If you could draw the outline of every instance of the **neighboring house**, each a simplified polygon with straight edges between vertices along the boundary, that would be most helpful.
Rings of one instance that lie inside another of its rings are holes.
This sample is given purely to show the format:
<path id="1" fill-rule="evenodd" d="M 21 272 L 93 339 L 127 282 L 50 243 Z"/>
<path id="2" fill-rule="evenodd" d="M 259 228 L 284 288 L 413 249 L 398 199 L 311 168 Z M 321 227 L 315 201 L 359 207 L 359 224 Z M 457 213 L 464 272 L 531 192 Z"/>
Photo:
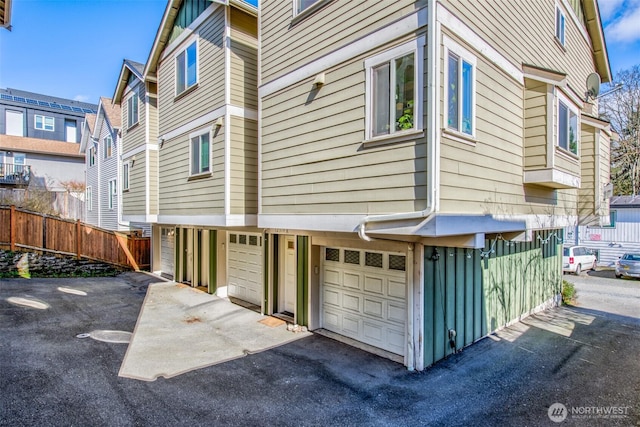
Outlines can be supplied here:
<path id="1" fill-rule="evenodd" d="M 86 215 L 86 222 L 93 225 L 111 230 L 126 231 L 130 229 L 129 223 L 122 220 L 121 162 L 120 158 L 121 150 L 120 132 L 121 124 L 121 112 L 119 106 L 114 106 L 109 98 L 101 97 L 95 117 L 88 114 L 84 125 L 80 146 L 80 152 L 84 155 L 86 172 L 86 195 L 85 199 Z"/>
<path id="2" fill-rule="evenodd" d="M 0 27 L 6 28 L 9 32 L 12 28 L 11 23 L 11 12 L 12 4 L 13 0 L 0 0 Z"/>
<path id="3" fill-rule="evenodd" d="M 565 233 L 567 244 L 582 245 L 597 251 L 599 266 L 615 267 L 615 262 L 626 252 L 640 253 L 640 196 L 615 196 L 610 199 L 610 220 L 608 225 L 602 227 L 582 225 L 575 228 L 568 228 Z"/>
<path id="4" fill-rule="evenodd" d="M 294 1 L 265 0 L 260 2 L 259 159 L 258 239 L 265 252 L 245 251 L 244 258 L 255 264 L 241 271 L 240 287 L 251 288 L 263 313 L 284 313 L 313 330 L 323 330 L 356 344 L 380 349 L 412 369 L 421 369 L 547 304 L 556 304 L 561 285 L 562 229 L 573 223 L 606 221 L 609 209 L 603 193 L 609 177 L 609 124 L 597 118 L 597 99 L 587 95 L 587 78 L 596 72 L 605 83 L 612 79 L 596 0 L 550 0 L 537 2 L 401 1 L 392 2 Z M 160 80 L 160 135 L 175 127 L 162 113 L 164 104 L 186 99 L 163 93 Z M 236 249 L 245 232 L 229 233 L 228 252 Z M 164 157 L 176 144 L 161 149 L 161 190 Z M 219 64 L 202 61 L 197 64 L 200 71 Z M 194 215 L 206 214 L 202 204 L 194 206 Z M 193 191 L 188 200 L 193 203 L 203 198 Z M 190 33 L 179 47 L 188 51 Z M 180 49 L 165 55 L 173 62 Z"/>
<path id="5" fill-rule="evenodd" d="M 0 187 L 9 188 L 40 188 L 55 192 L 64 192 L 68 190 L 68 184 L 73 181 L 79 183 L 84 182 L 84 156 L 79 153 L 78 144 L 65 142 L 6 135 L 0 135 Z"/>
<path id="6" fill-rule="evenodd" d="M 151 235 L 151 223 L 157 222 L 158 206 L 158 134 L 157 93 L 156 84 L 152 82 L 146 83 L 143 78 L 144 64 L 124 59 L 113 100 L 115 106 L 120 106 L 122 127 L 121 132 L 121 163 L 122 219 L 130 222 L 132 228 L 142 229 L 144 235 Z"/>
<path id="7" fill-rule="evenodd" d="M 80 139 L 82 122 L 86 113 L 96 113 L 97 105 L 93 104 L 39 94 L 13 89 L 0 89 L 0 134 L 78 143 Z"/>
<path id="8" fill-rule="evenodd" d="M 158 150 L 158 168 L 149 163 L 149 178 L 145 198 L 149 203 L 149 209 L 138 204 L 141 200 L 125 199 L 125 211 L 134 217 L 143 214 L 151 221 L 155 214 L 153 205 L 155 178 L 157 172 L 157 221 L 153 226 L 152 270 L 193 286 L 207 287 L 208 292 L 240 297 L 260 306 L 262 294 L 254 292 L 262 283 L 262 263 L 264 235 L 256 226 L 257 204 L 257 117 L 257 8 L 241 1 L 216 2 L 170 0 L 168 4 L 143 73 L 144 87 L 134 66 L 123 68 L 116 95 L 125 109 L 128 104 L 127 90 L 138 90 L 138 119 L 150 129 L 131 129 L 131 143 L 127 142 L 125 158 L 136 157 L 134 172 L 139 158 L 151 162 Z M 156 92 L 158 111 L 158 146 L 154 144 L 153 124 Z M 150 114 L 141 115 L 145 108 Z"/>

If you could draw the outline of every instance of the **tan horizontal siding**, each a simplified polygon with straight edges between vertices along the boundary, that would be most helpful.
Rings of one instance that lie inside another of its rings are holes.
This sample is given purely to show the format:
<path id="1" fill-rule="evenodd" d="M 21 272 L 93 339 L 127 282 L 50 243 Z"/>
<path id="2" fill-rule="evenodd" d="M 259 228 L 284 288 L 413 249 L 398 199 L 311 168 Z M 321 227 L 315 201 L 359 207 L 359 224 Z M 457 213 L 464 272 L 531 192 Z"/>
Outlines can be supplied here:
<path id="1" fill-rule="evenodd" d="M 148 166 L 149 172 L 149 214 L 154 215 L 158 214 L 158 171 L 159 173 L 158 164 L 158 150 L 150 150 L 148 155 L 149 157 L 149 162 Z"/>
<path id="2" fill-rule="evenodd" d="M 133 165 L 129 169 L 129 190 L 124 192 L 123 193 L 123 214 L 128 215 L 142 215 L 146 214 L 146 160 L 143 153 L 140 155 L 136 155 L 136 159 Z M 124 161 L 131 160 L 129 159 L 124 159 Z"/>
<path id="3" fill-rule="evenodd" d="M 178 50 L 174 50 L 164 59 L 159 63 L 159 113 L 160 135 L 170 131 L 222 105 L 225 99 L 224 91 L 225 89 L 224 78 L 225 59 L 223 46 L 225 22 L 224 9 L 221 8 L 196 30 L 199 35 L 198 54 L 198 81 L 196 89 L 188 89 L 183 95 L 175 97 L 175 57 L 179 51 L 187 47 L 187 44 L 182 44 Z"/>
<path id="4" fill-rule="evenodd" d="M 258 200 L 258 126 L 256 121 L 235 117 L 231 117 L 231 156 L 230 175 L 231 179 L 230 208 L 231 214 L 257 214 Z"/>
<path id="5" fill-rule="evenodd" d="M 212 140 L 212 154 L 211 165 L 213 171 L 211 177 L 189 180 L 189 136 L 185 134 L 165 142 L 159 153 L 160 168 L 159 185 L 159 215 L 200 215 L 208 213 L 219 214 L 224 214 L 224 128 L 223 126 Z"/>
<path id="6" fill-rule="evenodd" d="M 293 1 L 268 0 L 261 3 L 262 83 L 267 82 L 329 52 L 352 42 L 378 28 L 385 26 L 426 5 L 426 1 L 399 0 L 392 3 L 367 1 L 335 1 L 330 3 L 299 23 L 292 25 L 293 11 Z M 281 54 L 286 51 L 286 55 Z"/>
<path id="7" fill-rule="evenodd" d="M 547 167 L 547 85 L 539 82 L 527 79 L 525 82 L 524 97 L 524 117 L 525 169 L 541 169 Z"/>
<path id="8" fill-rule="evenodd" d="M 568 83 L 574 88 L 582 88 L 587 77 L 595 68 L 591 48 L 567 12 L 566 17 L 566 47 L 562 48 L 555 40 L 555 1 L 538 1 L 532 2 L 503 0 L 487 1 L 443 0 L 443 5 L 507 58 L 513 64 L 518 67 L 523 63 L 568 73 Z"/>
<path id="9" fill-rule="evenodd" d="M 231 103 L 238 106 L 242 106 L 246 108 L 257 110 L 258 106 L 257 85 L 257 47 L 253 47 L 237 41 L 231 40 Z"/>

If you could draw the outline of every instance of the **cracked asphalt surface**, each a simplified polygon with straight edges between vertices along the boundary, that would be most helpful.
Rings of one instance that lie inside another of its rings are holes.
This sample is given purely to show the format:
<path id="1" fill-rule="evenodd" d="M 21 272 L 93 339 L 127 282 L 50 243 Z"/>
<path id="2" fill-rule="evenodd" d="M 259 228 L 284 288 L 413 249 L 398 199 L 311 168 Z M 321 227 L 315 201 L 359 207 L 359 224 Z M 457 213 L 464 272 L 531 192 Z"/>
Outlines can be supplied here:
<path id="1" fill-rule="evenodd" d="M 579 306 L 553 309 L 528 318 L 477 343 L 422 372 L 409 372 L 402 366 L 316 334 L 286 345 L 168 379 L 146 382 L 117 377 L 127 345 L 75 338 L 79 334 L 98 329 L 133 331 L 148 284 L 158 280 L 142 273 L 126 273 L 114 278 L 66 279 L 0 279 L 0 426 L 89 425 L 93 426 L 210 425 L 304 426 L 525 425 L 639 425 L 640 416 L 640 281 L 611 282 L 599 271 L 592 276 L 564 276 L 577 284 Z M 552 422 L 548 414 L 549 407 L 556 402 L 584 413 L 570 415 L 561 423 Z M 621 416 L 584 415 L 585 408 L 611 408 L 627 408 Z M 85 291 L 86 296 L 60 291 L 60 287 Z M 24 306 L 24 300 L 39 302 L 48 308 Z M 10 298 L 24 298 L 20 305 Z"/>

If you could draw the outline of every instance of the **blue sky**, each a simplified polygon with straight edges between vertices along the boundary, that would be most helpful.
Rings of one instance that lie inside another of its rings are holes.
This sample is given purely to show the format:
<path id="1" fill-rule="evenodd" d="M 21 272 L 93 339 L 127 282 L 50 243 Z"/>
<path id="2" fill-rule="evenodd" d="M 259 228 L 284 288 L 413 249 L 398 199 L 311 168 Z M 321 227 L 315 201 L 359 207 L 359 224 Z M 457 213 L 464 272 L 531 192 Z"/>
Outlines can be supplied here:
<path id="1" fill-rule="evenodd" d="M 65 98 L 97 103 L 100 96 L 112 97 L 121 67 L 123 58 L 146 62 L 166 4 L 166 0 L 14 0 L 12 12 L 13 31 L 0 30 L 0 87 L 20 89 Z M 599 0 L 613 74 L 640 63 L 640 0 Z"/>

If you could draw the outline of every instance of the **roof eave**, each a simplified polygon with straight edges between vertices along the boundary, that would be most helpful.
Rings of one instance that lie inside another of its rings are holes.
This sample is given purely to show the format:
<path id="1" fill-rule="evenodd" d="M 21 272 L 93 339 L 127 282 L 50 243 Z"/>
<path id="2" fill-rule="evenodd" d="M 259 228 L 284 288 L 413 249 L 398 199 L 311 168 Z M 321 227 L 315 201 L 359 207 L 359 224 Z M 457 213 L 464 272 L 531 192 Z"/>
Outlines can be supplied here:
<path id="1" fill-rule="evenodd" d="M 145 65 L 143 75 L 145 80 L 150 80 L 155 81 L 157 65 L 161 54 L 165 46 L 171 32 L 173 23 L 174 22 L 181 4 L 183 0 L 169 0 L 155 38 L 147 61 Z"/>
<path id="2" fill-rule="evenodd" d="M 613 80 L 606 44 L 605 37 L 599 12 L 597 0 L 583 0 L 584 9 L 587 29 L 591 39 L 594 59 L 597 70 L 602 82 L 610 82 Z"/>

